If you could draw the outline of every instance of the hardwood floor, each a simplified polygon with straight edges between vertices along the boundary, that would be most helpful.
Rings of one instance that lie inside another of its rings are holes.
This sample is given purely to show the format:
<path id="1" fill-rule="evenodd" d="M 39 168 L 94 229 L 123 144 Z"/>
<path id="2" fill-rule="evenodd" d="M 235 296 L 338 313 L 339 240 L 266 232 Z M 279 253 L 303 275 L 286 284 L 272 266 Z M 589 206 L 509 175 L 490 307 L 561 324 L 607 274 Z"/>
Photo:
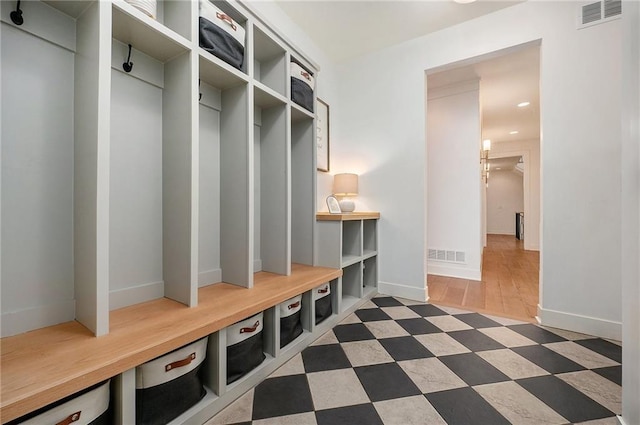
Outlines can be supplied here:
<path id="1" fill-rule="evenodd" d="M 523 242 L 510 235 L 487 235 L 487 247 L 484 248 L 482 282 L 470 280 L 431 275 L 427 276 L 429 299 L 430 303 L 463 308 L 475 311 L 534 322 L 537 311 L 537 307 L 539 296 L 539 251 L 524 251 Z"/>

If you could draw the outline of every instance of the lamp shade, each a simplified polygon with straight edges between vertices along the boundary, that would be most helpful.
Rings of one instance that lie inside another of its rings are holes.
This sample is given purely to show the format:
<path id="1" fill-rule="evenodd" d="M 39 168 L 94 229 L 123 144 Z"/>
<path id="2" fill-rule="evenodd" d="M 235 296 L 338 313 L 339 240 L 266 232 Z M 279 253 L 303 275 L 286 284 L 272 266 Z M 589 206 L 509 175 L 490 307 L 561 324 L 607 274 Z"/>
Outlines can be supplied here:
<path id="1" fill-rule="evenodd" d="M 333 191 L 335 195 L 342 196 L 354 196 L 358 194 L 358 175 L 351 173 L 344 173 L 340 174 L 337 174 L 334 176 Z"/>

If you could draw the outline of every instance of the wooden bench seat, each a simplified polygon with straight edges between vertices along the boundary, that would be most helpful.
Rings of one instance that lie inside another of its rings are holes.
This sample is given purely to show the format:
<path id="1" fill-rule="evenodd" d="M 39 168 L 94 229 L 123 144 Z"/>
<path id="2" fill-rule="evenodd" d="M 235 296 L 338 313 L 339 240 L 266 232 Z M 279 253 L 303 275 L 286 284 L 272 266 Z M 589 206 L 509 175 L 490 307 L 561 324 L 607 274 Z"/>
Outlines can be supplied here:
<path id="1" fill-rule="evenodd" d="M 112 311 L 110 315 L 110 333 L 97 338 L 82 325 L 74 321 L 0 339 L 1 394 L 0 405 L 0 419 L 4 423 L 135 367 L 143 363 L 210 334 L 342 275 L 342 270 L 293 264 L 290 277 L 263 272 L 255 273 L 253 289 L 247 289 L 222 282 L 199 289 L 198 306 L 191 308 L 177 302 L 164 298 Z"/>

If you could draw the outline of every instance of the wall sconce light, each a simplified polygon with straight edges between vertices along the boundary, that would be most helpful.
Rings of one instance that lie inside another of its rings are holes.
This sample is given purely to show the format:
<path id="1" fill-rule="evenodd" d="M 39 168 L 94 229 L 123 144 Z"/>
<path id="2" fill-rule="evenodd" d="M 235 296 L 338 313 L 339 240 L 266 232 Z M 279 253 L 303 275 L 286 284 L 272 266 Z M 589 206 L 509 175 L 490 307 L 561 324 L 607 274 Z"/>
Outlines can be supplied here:
<path id="1" fill-rule="evenodd" d="M 351 197 L 357 196 L 358 192 L 358 175 L 351 173 L 344 173 L 340 174 L 336 174 L 334 177 L 333 189 L 334 195 L 340 199 L 339 203 L 342 212 L 348 213 L 355 211 L 355 204 L 353 200 L 349 199 Z"/>
<path id="2" fill-rule="evenodd" d="M 480 153 L 480 162 L 482 166 L 482 175 L 484 182 L 488 185 L 489 172 L 490 168 L 490 163 L 488 162 L 489 152 L 491 148 L 491 139 L 484 139 L 482 142 L 482 149 Z"/>

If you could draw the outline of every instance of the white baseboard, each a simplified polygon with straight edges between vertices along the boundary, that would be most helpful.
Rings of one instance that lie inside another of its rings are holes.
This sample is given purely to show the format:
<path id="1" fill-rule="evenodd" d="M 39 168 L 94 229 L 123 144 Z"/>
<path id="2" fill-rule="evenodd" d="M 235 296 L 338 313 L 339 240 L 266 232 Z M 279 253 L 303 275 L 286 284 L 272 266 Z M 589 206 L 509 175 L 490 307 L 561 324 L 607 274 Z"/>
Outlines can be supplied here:
<path id="1" fill-rule="evenodd" d="M 109 310 L 113 310 L 140 303 L 164 297 L 164 281 L 153 282 L 133 287 L 118 290 L 110 291 L 109 296 Z"/>
<path id="2" fill-rule="evenodd" d="M 622 417 L 622 416 L 619 415 L 615 417 L 617 418 L 617 419 L 620 424 L 621 425 L 627 425 L 627 424 Z"/>
<path id="3" fill-rule="evenodd" d="M 417 301 L 426 302 L 428 298 L 427 295 L 427 288 L 425 287 L 419 288 L 395 283 L 385 282 L 380 281 L 378 284 L 378 292 L 381 294 L 400 297 L 403 298 Z"/>
<path id="4" fill-rule="evenodd" d="M 594 336 L 621 341 L 622 337 L 622 323 L 613 321 L 570 313 L 557 311 L 548 309 L 538 306 L 538 313 L 539 321 L 543 326 L 547 326 L 559 328 Z"/>
<path id="5" fill-rule="evenodd" d="M 198 276 L 198 286 L 201 287 L 209 285 L 214 283 L 218 283 L 222 281 L 222 270 L 219 268 L 215 269 L 203 272 L 200 272 Z"/>
<path id="6" fill-rule="evenodd" d="M 440 263 L 436 263 L 432 261 L 427 261 L 427 273 L 435 275 L 480 281 L 482 280 L 482 274 L 481 270 L 477 269 L 464 268 L 459 266 L 451 265 Z"/>
<path id="7" fill-rule="evenodd" d="M 4 313 L 1 316 L 1 337 L 5 337 L 15 335 L 44 327 L 71 321 L 75 319 L 75 299 L 56 302 L 50 305 L 42 306 Z"/>

